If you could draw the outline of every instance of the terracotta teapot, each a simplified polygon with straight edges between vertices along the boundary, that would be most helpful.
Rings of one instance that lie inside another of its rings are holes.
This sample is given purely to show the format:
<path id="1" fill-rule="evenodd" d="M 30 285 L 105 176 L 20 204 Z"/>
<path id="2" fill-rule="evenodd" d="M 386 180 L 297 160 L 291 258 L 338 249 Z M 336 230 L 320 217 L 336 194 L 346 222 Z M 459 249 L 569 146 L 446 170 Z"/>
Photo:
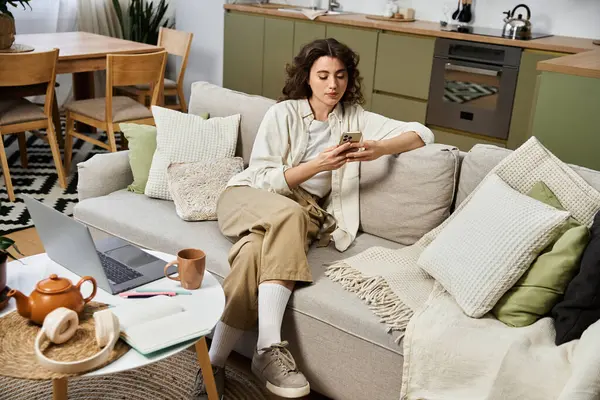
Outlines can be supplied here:
<path id="1" fill-rule="evenodd" d="M 74 287 L 70 279 L 59 277 L 55 274 L 51 274 L 49 278 L 39 281 L 29 297 L 17 290 L 13 289 L 8 292 L 7 296 L 16 298 L 17 310 L 20 315 L 41 326 L 47 314 L 60 307 L 64 307 L 73 310 L 79 314 L 83 311 L 85 304 L 91 300 L 95 295 L 97 290 L 97 284 L 94 278 L 89 276 L 84 276 Z M 80 291 L 80 287 L 84 281 L 90 281 L 93 285 L 93 289 L 91 295 L 84 299 Z"/>

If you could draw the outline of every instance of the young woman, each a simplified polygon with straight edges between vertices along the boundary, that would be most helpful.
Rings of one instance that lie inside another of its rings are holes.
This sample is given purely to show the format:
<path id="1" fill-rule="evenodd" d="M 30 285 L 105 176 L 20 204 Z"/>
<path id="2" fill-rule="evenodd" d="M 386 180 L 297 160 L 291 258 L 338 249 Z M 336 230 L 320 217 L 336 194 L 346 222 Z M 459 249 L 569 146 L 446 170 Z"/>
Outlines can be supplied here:
<path id="1" fill-rule="evenodd" d="M 312 278 L 306 255 L 310 244 L 318 239 L 320 245 L 327 245 L 331 238 L 339 251 L 344 251 L 356 237 L 359 221 L 358 175 L 360 162 L 375 160 L 384 155 L 406 152 L 433 142 L 433 133 L 422 124 L 399 122 L 364 110 L 360 105 L 363 101 L 360 84 L 357 54 L 333 38 L 308 43 L 288 67 L 283 100 L 270 108 L 265 115 L 257 134 L 248 168 L 231 179 L 218 204 L 218 221 L 222 233 L 235 243 L 229 253 L 230 273 L 223 282 L 226 299 L 225 311 L 216 328 L 210 351 L 210 357 L 220 396 L 224 393 L 225 361 L 242 334 L 258 324 L 258 341 L 252 361 L 252 370 L 271 392 L 282 397 L 293 398 L 309 394 L 310 386 L 280 336 L 283 315 L 289 298 L 297 282 L 310 283 Z M 340 138 L 347 132 L 362 132 L 362 142 L 340 144 Z M 196 399 L 207 399 L 203 386 L 197 383 Z"/>

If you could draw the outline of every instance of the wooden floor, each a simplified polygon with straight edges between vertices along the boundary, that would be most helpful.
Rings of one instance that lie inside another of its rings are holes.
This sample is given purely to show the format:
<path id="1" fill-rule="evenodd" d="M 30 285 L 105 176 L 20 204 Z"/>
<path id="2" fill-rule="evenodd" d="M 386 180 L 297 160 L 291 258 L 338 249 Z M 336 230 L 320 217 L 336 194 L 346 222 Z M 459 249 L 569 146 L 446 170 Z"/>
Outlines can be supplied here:
<path id="1" fill-rule="evenodd" d="M 6 236 L 15 240 L 17 246 L 25 257 L 37 254 L 44 253 L 44 248 L 34 227 L 19 231 L 6 235 Z M 250 368 L 250 360 L 234 352 L 229 358 L 228 363 L 246 372 L 249 376 L 252 374 Z M 302 398 L 306 400 L 326 400 L 329 399 L 316 393 L 311 393 L 310 395 Z M 274 400 L 283 399 L 274 395 L 267 400 Z"/>

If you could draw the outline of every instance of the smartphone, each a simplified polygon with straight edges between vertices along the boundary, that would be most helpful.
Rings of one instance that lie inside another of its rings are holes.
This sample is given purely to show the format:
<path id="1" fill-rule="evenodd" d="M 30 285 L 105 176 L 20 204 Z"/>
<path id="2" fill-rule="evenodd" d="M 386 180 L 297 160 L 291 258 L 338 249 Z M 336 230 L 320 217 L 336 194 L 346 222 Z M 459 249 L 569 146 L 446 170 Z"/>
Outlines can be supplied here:
<path id="1" fill-rule="evenodd" d="M 361 142 L 362 138 L 362 132 L 358 131 L 351 131 L 349 132 L 345 132 L 341 135 L 339 143 L 339 145 L 341 145 L 347 142 L 356 143 L 357 143 Z"/>

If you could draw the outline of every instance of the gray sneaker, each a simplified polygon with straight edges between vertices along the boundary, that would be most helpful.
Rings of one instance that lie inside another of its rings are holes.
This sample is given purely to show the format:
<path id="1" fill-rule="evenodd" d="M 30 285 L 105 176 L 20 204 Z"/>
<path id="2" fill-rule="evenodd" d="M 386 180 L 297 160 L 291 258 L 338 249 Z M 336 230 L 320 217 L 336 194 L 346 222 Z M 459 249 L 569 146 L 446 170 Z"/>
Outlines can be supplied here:
<path id="1" fill-rule="evenodd" d="M 199 369 L 196 376 L 194 386 L 192 397 L 193 400 L 208 400 L 208 396 L 203 380 L 202 373 L 201 369 Z M 213 366 L 212 367 L 218 394 L 219 399 L 223 399 L 225 390 L 224 391 L 225 383 L 225 368 Z"/>
<path id="2" fill-rule="evenodd" d="M 283 342 L 271 345 L 269 348 L 262 349 L 263 353 L 259 354 L 255 349 L 252 361 L 252 371 L 266 387 L 269 391 L 278 396 L 286 398 L 296 398 L 308 395 L 310 392 L 310 386 L 304 375 L 298 370 L 293 357 L 287 348 L 289 342 L 283 341 Z"/>

